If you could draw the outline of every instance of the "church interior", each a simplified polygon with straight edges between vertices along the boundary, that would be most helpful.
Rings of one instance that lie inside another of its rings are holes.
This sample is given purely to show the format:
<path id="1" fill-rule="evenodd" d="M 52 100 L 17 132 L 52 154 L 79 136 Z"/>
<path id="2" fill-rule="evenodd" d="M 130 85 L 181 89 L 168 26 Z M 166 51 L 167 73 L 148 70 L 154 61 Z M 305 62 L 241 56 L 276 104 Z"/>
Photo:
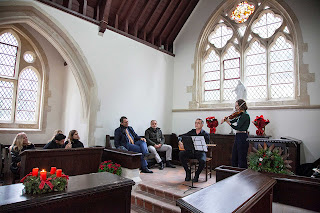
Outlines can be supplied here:
<path id="1" fill-rule="evenodd" d="M 318 37 L 320 33 L 320 0 L 253 0 L 249 1 L 231 0 L 0 0 L 0 136 L 1 152 L 0 197 L 6 193 L 6 200 L 0 202 L 0 212 L 56 211 L 69 212 L 269 212 L 320 212 L 320 206 L 316 199 L 320 192 L 320 179 L 303 176 L 303 169 L 312 169 L 320 165 L 320 132 L 317 126 L 320 119 L 320 59 L 320 45 Z M 34 166 L 28 165 L 27 159 L 35 164 L 46 162 L 45 158 L 57 160 L 57 168 L 70 160 L 69 185 L 62 199 L 75 201 L 65 206 L 52 200 L 61 198 L 56 194 L 31 197 L 20 197 L 22 184 L 7 184 L 4 179 L 8 169 L 9 147 L 19 132 L 24 132 L 37 149 L 21 155 L 24 169 L 20 171 L 20 178 L 29 173 Z M 250 116 L 250 125 L 246 131 L 251 150 L 265 144 L 279 146 L 287 155 L 294 178 L 277 175 L 268 175 L 238 168 L 231 168 L 231 155 L 236 131 L 220 121 L 234 112 L 237 99 L 244 99 L 248 107 L 247 112 Z M 155 120 L 164 135 L 165 143 L 172 146 L 172 162 L 178 167 L 159 170 L 156 166 L 150 167 L 154 174 L 139 173 L 141 155 L 115 149 L 115 131 L 120 125 L 122 116 L 126 116 L 137 135 L 144 137 L 151 121 Z M 178 136 L 194 128 L 195 122 L 199 117 L 204 121 L 203 129 L 210 134 L 209 160 L 197 183 L 193 183 L 197 188 L 189 188 L 190 182 L 184 182 L 184 171 L 179 160 Z M 87 152 L 80 150 L 72 151 L 50 152 L 40 149 L 50 141 L 58 128 L 68 137 L 69 131 L 76 129 Z M 100 164 L 101 159 L 114 161 L 122 165 L 123 177 L 108 174 L 108 180 L 102 180 L 102 175 L 87 177 L 82 174 L 94 173 L 90 168 Z M 254 122 L 263 115 L 268 124 L 259 129 Z M 218 120 L 217 127 L 209 127 L 208 120 L 211 116 Z M 230 196 L 228 202 L 218 196 Z M 298 193 L 306 199 L 299 200 Z M 83 184 L 82 190 L 75 184 Z M 219 204 L 214 204 L 214 199 L 219 200 Z M 7 192 L 15 185 L 14 191 Z"/>

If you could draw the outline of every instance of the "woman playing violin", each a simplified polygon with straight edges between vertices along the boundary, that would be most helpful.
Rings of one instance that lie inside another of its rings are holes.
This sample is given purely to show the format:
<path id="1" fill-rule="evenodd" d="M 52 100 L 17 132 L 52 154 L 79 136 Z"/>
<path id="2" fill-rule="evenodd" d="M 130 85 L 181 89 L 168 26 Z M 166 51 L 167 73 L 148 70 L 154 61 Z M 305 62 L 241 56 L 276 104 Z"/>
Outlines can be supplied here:
<path id="1" fill-rule="evenodd" d="M 250 117 L 246 110 L 248 109 L 246 102 L 242 99 L 240 99 L 235 102 L 235 106 L 236 112 L 234 112 L 231 116 L 226 117 L 222 119 L 221 124 L 225 121 L 234 129 L 237 131 L 235 137 L 235 141 L 233 146 L 232 155 L 232 166 L 234 167 L 247 168 L 247 156 L 249 144 L 246 139 L 248 138 L 248 134 L 247 131 L 249 127 L 250 123 Z M 233 125 L 236 121 L 237 125 Z M 228 119 L 230 117 L 232 120 Z"/>

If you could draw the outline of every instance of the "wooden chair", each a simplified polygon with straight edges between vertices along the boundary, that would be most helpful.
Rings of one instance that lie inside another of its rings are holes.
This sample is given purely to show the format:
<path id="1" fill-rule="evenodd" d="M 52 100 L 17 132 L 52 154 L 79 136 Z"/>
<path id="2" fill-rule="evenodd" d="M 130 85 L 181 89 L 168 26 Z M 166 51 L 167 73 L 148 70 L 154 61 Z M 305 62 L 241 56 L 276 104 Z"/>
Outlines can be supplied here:
<path id="1" fill-rule="evenodd" d="M 212 175 L 212 163 L 211 165 L 212 158 L 207 157 L 206 159 L 205 168 L 205 172 L 206 176 L 205 181 L 209 180 L 208 179 L 208 175 L 209 175 L 211 179 Z M 199 161 L 196 159 L 189 159 L 189 165 L 191 172 L 192 170 L 192 166 L 194 166 L 194 171 L 196 171 L 199 165 Z"/>

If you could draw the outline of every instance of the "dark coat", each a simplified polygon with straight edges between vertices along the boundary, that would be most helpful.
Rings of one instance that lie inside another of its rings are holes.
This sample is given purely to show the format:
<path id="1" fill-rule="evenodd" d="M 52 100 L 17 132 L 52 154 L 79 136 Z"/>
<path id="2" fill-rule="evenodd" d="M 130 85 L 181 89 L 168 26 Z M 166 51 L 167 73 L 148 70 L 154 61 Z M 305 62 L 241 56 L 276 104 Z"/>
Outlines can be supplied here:
<path id="1" fill-rule="evenodd" d="M 164 144 L 165 140 L 165 139 L 160 128 L 157 128 L 155 129 L 151 127 L 149 127 L 145 132 L 145 136 L 147 143 L 148 146 L 153 146 L 157 144 Z"/>
<path id="2" fill-rule="evenodd" d="M 130 148 L 128 146 L 130 142 L 126 135 L 126 127 L 125 127 L 121 125 L 117 128 L 114 133 L 114 143 L 116 148 L 120 147 L 118 146 L 124 146 L 126 149 Z M 138 141 L 141 140 L 141 137 L 136 134 L 134 130 L 131 126 L 128 126 L 128 130 L 132 137 L 134 141 Z"/>
<path id="3" fill-rule="evenodd" d="M 46 144 L 43 148 L 44 149 L 54 149 L 61 148 L 65 148 L 65 145 L 61 145 L 57 144 L 55 139 L 53 139 L 53 140 Z"/>
<path id="4" fill-rule="evenodd" d="M 72 142 L 72 148 L 84 148 L 84 146 L 82 142 L 76 139 L 75 138 Z M 66 141 L 64 145 L 65 146 L 70 142 L 68 141 Z"/>
<path id="5" fill-rule="evenodd" d="M 17 163 L 21 162 L 21 158 L 20 153 L 25 150 L 30 149 L 35 149 L 35 146 L 32 144 L 28 144 L 27 146 L 23 146 L 23 147 L 20 152 L 13 149 L 12 149 L 10 153 L 12 158 L 12 161 L 10 166 L 10 170 L 15 174 L 19 174 L 20 167 L 17 166 Z"/>

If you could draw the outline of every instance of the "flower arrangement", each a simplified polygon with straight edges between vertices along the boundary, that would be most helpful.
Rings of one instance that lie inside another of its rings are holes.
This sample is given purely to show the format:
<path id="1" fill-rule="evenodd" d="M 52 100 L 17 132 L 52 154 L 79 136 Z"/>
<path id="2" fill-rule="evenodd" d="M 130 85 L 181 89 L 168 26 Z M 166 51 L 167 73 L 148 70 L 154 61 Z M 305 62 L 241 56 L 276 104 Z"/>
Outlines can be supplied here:
<path id="1" fill-rule="evenodd" d="M 120 176 L 122 172 L 121 165 L 116 163 L 114 163 L 110 160 L 106 161 L 100 163 L 102 164 L 100 164 L 98 172 L 109 172 Z"/>
<path id="2" fill-rule="evenodd" d="M 258 148 L 258 150 L 253 147 L 253 151 L 248 157 L 249 164 L 248 167 L 256 171 L 267 172 L 277 173 L 288 174 L 294 174 L 287 168 L 292 168 L 289 164 L 293 161 L 289 160 L 285 160 L 289 156 L 288 154 L 282 155 L 282 151 L 280 147 L 275 148 L 274 144 L 272 145 L 268 148 L 267 144 L 265 142 L 263 148 L 259 143 Z"/>
<path id="3" fill-rule="evenodd" d="M 256 129 L 256 134 L 260 136 L 264 135 L 265 133 L 265 126 L 271 122 L 267 119 L 268 120 L 264 119 L 263 115 L 260 116 L 256 116 L 255 121 L 254 119 L 253 123 L 258 129 L 257 131 Z"/>
<path id="4" fill-rule="evenodd" d="M 216 130 L 216 128 L 218 125 L 219 124 L 217 120 L 214 116 L 210 117 L 207 117 L 206 119 L 207 127 L 210 128 L 210 135 L 211 133 L 215 134 Z"/>
<path id="5" fill-rule="evenodd" d="M 22 178 L 20 182 L 22 182 L 25 187 L 24 189 L 26 194 L 40 194 L 47 193 L 55 191 L 59 191 L 60 192 L 65 190 L 68 183 L 68 181 L 69 177 L 63 173 L 61 169 L 56 169 L 56 167 L 51 167 L 51 170 L 49 174 L 44 170 L 43 170 L 39 172 L 39 168 L 34 168 L 33 171 L 28 174 L 23 178 Z"/>

